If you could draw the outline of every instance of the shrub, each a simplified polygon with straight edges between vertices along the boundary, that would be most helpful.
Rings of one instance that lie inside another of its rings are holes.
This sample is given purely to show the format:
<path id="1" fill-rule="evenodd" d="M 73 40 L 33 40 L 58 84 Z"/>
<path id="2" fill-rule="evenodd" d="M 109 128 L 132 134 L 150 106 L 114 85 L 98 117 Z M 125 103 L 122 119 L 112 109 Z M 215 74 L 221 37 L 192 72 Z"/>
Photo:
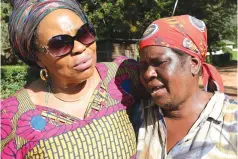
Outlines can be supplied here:
<path id="1" fill-rule="evenodd" d="M 225 47 L 223 49 L 224 54 L 225 53 L 230 54 L 231 58 L 231 60 L 237 60 L 237 52 L 236 51 L 232 51 L 232 49 Z"/>
<path id="2" fill-rule="evenodd" d="M 225 54 L 213 55 L 212 54 L 212 59 L 213 65 L 218 66 L 226 66 L 224 65 L 229 64 L 229 62 L 231 59 L 231 54 L 229 53 L 223 53 Z"/>
<path id="3" fill-rule="evenodd" d="M 3 99 L 14 93 L 22 87 L 30 83 L 39 78 L 39 69 L 33 68 L 28 68 L 30 67 L 23 65 L 25 66 L 1 66 L 1 96 L 0 98 Z"/>

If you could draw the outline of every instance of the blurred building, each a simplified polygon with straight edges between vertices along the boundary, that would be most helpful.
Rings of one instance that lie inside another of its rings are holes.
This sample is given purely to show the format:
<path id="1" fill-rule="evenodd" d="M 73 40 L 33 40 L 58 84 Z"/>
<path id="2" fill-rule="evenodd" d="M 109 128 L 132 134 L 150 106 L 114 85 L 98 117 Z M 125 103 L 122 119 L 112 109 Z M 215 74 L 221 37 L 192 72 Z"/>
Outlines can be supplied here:
<path id="1" fill-rule="evenodd" d="M 231 41 L 227 40 L 222 40 L 222 42 L 226 45 L 224 46 L 233 50 L 235 45 L 235 43 Z"/>
<path id="2" fill-rule="evenodd" d="M 122 55 L 137 60 L 139 54 L 138 51 L 138 43 L 139 39 L 99 39 L 101 40 L 97 40 L 97 60 L 98 62 L 107 61 L 111 61 L 115 59 L 117 57 Z"/>

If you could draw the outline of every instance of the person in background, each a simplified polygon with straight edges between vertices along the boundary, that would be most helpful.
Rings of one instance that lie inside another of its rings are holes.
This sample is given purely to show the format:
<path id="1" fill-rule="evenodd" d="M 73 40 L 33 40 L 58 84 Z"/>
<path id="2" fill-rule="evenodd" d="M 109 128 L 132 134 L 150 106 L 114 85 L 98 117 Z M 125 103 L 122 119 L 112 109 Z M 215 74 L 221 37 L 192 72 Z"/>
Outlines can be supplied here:
<path id="1" fill-rule="evenodd" d="M 114 62 L 96 63 L 96 51 L 95 32 L 93 26 L 88 20 L 78 3 L 74 0 L 12 0 L 13 10 L 9 23 L 10 44 L 14 53 L 27 64 L 32 67 L 40 67 L 40 79 L 35 81 L 17 92 L 1 102 L 1 155 L 3 159 L 14 158 L 48 158 L 53 159 L 64 158 L 79 159 L 88 158 L 100 158 L 102 159 L 121 158 L 125 159 L 134 158 L 136 154 L 136 136 L 131 122 L 128 115 L 132 107 L 136 105 L 136 100 L 135 96 L 139 83 L 139 70 L 136 61 L 122 57 L 118 57 Z"/>
<path id="2" fill-rule="evenodd" d="M 221 78 L 217 70 L 212 65 L 205 63 L 205 59 L 207 51 L 207 30 L 204 22 L 196 18 L 189 15 L 182 15 L 155 20 L 145 31 L 139 45 L 140 57 L 140 78 L 143 84 L 151 96 L 151 101 L 144 100 L 143 108 L 144 118 L 144 122 L 139 130 L 137 152 L 137 158 L 144 159 L 172 158 L 181 159 L 213 159 L 230 158 L 234 159 L 238 157 L 237 145 L 238 137 L 238 112 L 237 101 L 233 100 L 223 93 L 224 89 Z M 199 87 L 199 75 L 201 74 L 205 91 Z"/>

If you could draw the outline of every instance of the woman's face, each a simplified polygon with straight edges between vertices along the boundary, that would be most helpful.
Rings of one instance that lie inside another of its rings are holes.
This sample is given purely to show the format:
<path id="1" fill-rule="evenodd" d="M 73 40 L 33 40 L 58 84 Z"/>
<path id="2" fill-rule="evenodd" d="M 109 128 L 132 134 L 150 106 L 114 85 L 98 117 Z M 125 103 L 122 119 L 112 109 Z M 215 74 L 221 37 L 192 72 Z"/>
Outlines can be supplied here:
<path id="1" fill-rule="evenodd" d="M 189 95 L 191 93 L 189 89 L 190 89 L 192 76 L 189 66 L 188 58 L 181 60 L 177 54 L 170 49 L 165 47 L 155 46 L 149 46 L 140 50 L 140 80 L 147 90 L 150 93 L 155 104 L 165 109 L 172 109 L 182 103 Z"/>
<path id="2" fill-rule="evenodd" d="M 74 83 L 78 83 L 82 82 L 86 80 L 92 76 L 95 69 L 96 59 L 96 43 L 94 42 L 87 46 L 83 44 L 78 41 L 74 40 L 74 46 L 71 52 L 65 56 L 59 57 L 54 57 L 46 52 L 41 52 L 37 53 L 38 61 L 37 61 L 40 66 L 47 69 L 52 80 L 56 80 L 65 81 Z M 69 35 L 73 37 L 75 36 L 79 28 L 84 24 L 80 17 L 70 10 L 64 9 L 59 9 L 52 12 L 45 17 L 39 24 L 37 30 L 37 46 L 41 48 L 47 45 L 49 40 L 53 37 L 59 35 Z"/>

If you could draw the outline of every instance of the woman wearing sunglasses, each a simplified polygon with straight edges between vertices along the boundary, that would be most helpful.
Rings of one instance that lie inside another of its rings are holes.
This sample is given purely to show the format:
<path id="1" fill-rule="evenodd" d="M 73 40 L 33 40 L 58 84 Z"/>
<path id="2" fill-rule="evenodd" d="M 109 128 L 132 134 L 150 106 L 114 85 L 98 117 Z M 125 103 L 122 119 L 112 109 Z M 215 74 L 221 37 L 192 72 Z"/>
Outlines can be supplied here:
<path id="1" fill-rule="evenodd" d="M 136 140 L 133 128 L 128 116 L 128 111 L 136 102 L 134 95 L 135 89 L 139 83 L 137 77 L 137 66 L 135 61 L 123 58 L 119 58 L 112 62 L 96 64 L 96 52 L 95 33 L 93 28 L 77 3 L 73 0 L 16 0 L 12 2 L 14 6 L 13 12 L 10 18 L 9 26 L 10 40 L 13 52 L 27 64 L 32 67 L 36 66 L 41 68 L 40 75 L 41 79 L 36 81 L 22 89 L 2 102 L 1 111 L 1 154 L 3 159 L 12 158 L 69 158 L 73 159 L 78 158 L 99 158 L 103 159 L 118 158 L 131 158 L 135 157 L 136 145 Z"/>

